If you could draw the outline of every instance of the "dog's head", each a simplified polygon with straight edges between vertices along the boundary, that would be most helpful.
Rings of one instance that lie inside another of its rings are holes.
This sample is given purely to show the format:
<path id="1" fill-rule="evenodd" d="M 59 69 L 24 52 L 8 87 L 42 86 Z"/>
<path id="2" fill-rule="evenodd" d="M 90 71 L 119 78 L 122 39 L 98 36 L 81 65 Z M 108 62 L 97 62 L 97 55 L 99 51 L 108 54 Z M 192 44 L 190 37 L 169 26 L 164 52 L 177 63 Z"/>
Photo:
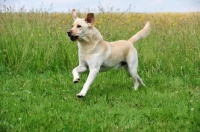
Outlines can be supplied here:
<path id="1" fill-rule="evenodd" d="M 94 14 L 92 13 L 88 13 L 86 17 L 87 18 L 80 19 L 82 18 L 78 18 L 76 15 L 76 12 L 74 8 L 72 11 L 72 17 L 74 20 L 74 22 L 71 29 L 67 31 L 67 33 L 71 40 L 74 41 L 84 39 L 82 38 L 86 36 L 86 34 L 90 33 L 90 29 L 91 31 L 94 23 Z"/>

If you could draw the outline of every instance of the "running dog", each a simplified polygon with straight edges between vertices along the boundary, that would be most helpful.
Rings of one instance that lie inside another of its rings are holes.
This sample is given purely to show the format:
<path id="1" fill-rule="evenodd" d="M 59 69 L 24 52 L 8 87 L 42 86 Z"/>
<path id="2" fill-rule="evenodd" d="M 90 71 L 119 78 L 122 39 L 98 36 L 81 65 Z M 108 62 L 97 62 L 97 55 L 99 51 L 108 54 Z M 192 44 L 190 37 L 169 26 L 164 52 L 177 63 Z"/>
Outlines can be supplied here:
<path id="1" fill-rule="evenodd" d="M 74 8 L 72 11 L 72 18 L 75 19 L 71 29 L 67 31 L 68 36 L 70 37 L 71 41 L 78 41 L 78 47 L 79 65 L 73 69 L 72 73 L 73 75 L 73 82 L 75 83 L 79 82 L 80 78 L 79 74 L 85 72 L 89 67 L 89 75 L 80 93 L 76 96 L 80 98 L 86 96 L 88 90 L 90 86 L 93 82 L 97 75 L 101 71 L 106 71 L 112 68 L 117 68 L 124 67 L 129 73 L 133 79 L 134 83 L 134 89 L 137 90 L 140 82 L 141 86 L 145 86 L 142 80 L 137 73 L 138 64 L 138 60 L 137 51 L 132 44 L 138 40 L 145 37 L 149 34 L 151 29 L 149 20 L 146 24 L 143 29 L 138 32 L 128 40 L 121 40 L 114 42 L 110 42 L 104 41 L 102 36 L 99 31 L 95 28 L 94 24 L 95 20 L 93 13 L 88 13 L 86 18 L 78 18 Z"/>

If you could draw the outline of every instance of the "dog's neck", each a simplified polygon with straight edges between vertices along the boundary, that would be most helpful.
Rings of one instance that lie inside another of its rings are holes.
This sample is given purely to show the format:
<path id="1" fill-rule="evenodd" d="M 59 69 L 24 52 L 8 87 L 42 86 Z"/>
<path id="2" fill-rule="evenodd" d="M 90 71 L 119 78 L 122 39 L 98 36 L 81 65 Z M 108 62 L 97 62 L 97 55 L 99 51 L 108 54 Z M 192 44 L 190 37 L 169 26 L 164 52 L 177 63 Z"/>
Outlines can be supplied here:
<path id="1" fill-rule="evenodd" d="M 92 26 L 90 30 L 91 31 L 86 34 L 83 35 L 85 36 L 78 40 L 80 43 L 89 43 L 87 44 L 91 43 L 90 44 L 97 42 L 95 41 L 103 40 L 103 38 L 99 31 L 93 26 Z"/>
<path id="2" fill-rule="evenodd" d="M 93 26 L 92 28 L 91 26 L 91 29 L 89 33 L 77 41 L 79 41 L 79 48 L 84 48 L 84 50 L 91 50 L 89 51 L 94 50 L 99 46 L 100 46 L 99 44 L 103 42 L 103 38 L 99 31 Z"/>

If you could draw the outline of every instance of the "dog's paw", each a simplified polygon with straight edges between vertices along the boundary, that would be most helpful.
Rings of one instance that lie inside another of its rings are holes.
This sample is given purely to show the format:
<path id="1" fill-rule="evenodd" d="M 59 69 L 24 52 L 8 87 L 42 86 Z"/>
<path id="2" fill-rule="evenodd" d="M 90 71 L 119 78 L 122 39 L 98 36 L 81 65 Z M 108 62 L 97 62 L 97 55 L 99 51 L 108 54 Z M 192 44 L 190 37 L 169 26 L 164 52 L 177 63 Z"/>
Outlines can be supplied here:
<path id="1" fill-rule="evenodd" d="M 74 83 L 78 83 L 80 80 L 80 78 L 77 78 L 73 80 Z"/>
<path id="2" fill-rule="evenodd" d="M 80 93 L 76 95 L 78 98 L 82 98 L 86 96 Z"/>
<path id="3" fill-rule="evenodd" d="M 134 86 L 134 90 L 138 90 L 138 86 Z"/>

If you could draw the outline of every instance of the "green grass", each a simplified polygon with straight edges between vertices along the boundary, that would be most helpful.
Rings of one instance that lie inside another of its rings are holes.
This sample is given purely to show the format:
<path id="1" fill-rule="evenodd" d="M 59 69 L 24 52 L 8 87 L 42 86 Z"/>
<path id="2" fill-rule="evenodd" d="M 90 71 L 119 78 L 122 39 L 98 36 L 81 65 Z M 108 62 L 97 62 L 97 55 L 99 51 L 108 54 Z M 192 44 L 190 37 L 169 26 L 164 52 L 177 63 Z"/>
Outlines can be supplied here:
<path id="1" fill-rule="evenodd" d="M 135 92 L 131 87 L 132 80 L 125 74 L 119 71 L 121 73 L 115 73 L 117 78 L 111 79 L 111 77 L 114 72 L 100 74 L 85 99 L 79 99 L 74 97 L 84 83 L 82 81 L 80 84 L 74 85 L 71 81 L 70 73 L 59 73 L 46 72 L 42 74 L 25 73 L 20 75 L 11 73 L 7 73 L 2 74 L 4 79 L 1 83 L 2 87 L 1 98 L 3 98 L 1 105 L 1 129 L 9 131 L 63 131 L 67 130 L 76 131 L 145 131 L 199 131 L 199 99 L 198 87 L 188 86 L 186 85 L 178 78 L 169 82 L 164 82 L 170 79 L 160 79 L 162 76 L 155 77 L 152 83 L 159 80 L 159 84 L 148 84 L 147 88 L 142 88 Z M 120 83 L 118 81 L 121 76 Z M 105 81 L 109 79 L 111 81 Z"/>
<path id="2" fill-rule="evenodd" d="M 133 90 L 133 83 L 131 78 L 123 69 L 117 70 L 112 70 L 108 72 L 99 74 L 88 92 L 87 96 L 82 99 L 76 98 L 76 94 L 80 91 L 87 77 L 87 73 L 81 75 L 81 81 L 77 84 L 73 84 L 71 70 L 78 64 L 77 49 L 77 44 L 70 41 L 65 32 L 71 27 L 72 21 L 70 14 L 60 13 L 29 12 L 29 13 L 22 12 L 16 13 L 8 12 L 6 13 L 0 12 L 0 98 L 1 102 L 0 107 L 0 131 L 4 132 L 25 131 L 57 132 L 98 131 L 118 132 L 135 131 L 146 131 L 150 132 L 155 131 L 174 131 L 195 132 L 200 131 L 200 35 L 199 13 L 160 13 L 150 14 L 128 13 L 102 13 L 96 14 L 96 26 L 103 35 L 105 40 L 112 41 L 122 39 L 128 39 L 135 33 L 142 28 L 147 20 L 150 20 L 152 24 L 152 31 L 148 37 L 139 41 L 135 44 L 139 54 L 139 73 L 147 87 L 139 87 L 138 91 Z M 79 13 L 83 17 L 85 13 Z"/>

